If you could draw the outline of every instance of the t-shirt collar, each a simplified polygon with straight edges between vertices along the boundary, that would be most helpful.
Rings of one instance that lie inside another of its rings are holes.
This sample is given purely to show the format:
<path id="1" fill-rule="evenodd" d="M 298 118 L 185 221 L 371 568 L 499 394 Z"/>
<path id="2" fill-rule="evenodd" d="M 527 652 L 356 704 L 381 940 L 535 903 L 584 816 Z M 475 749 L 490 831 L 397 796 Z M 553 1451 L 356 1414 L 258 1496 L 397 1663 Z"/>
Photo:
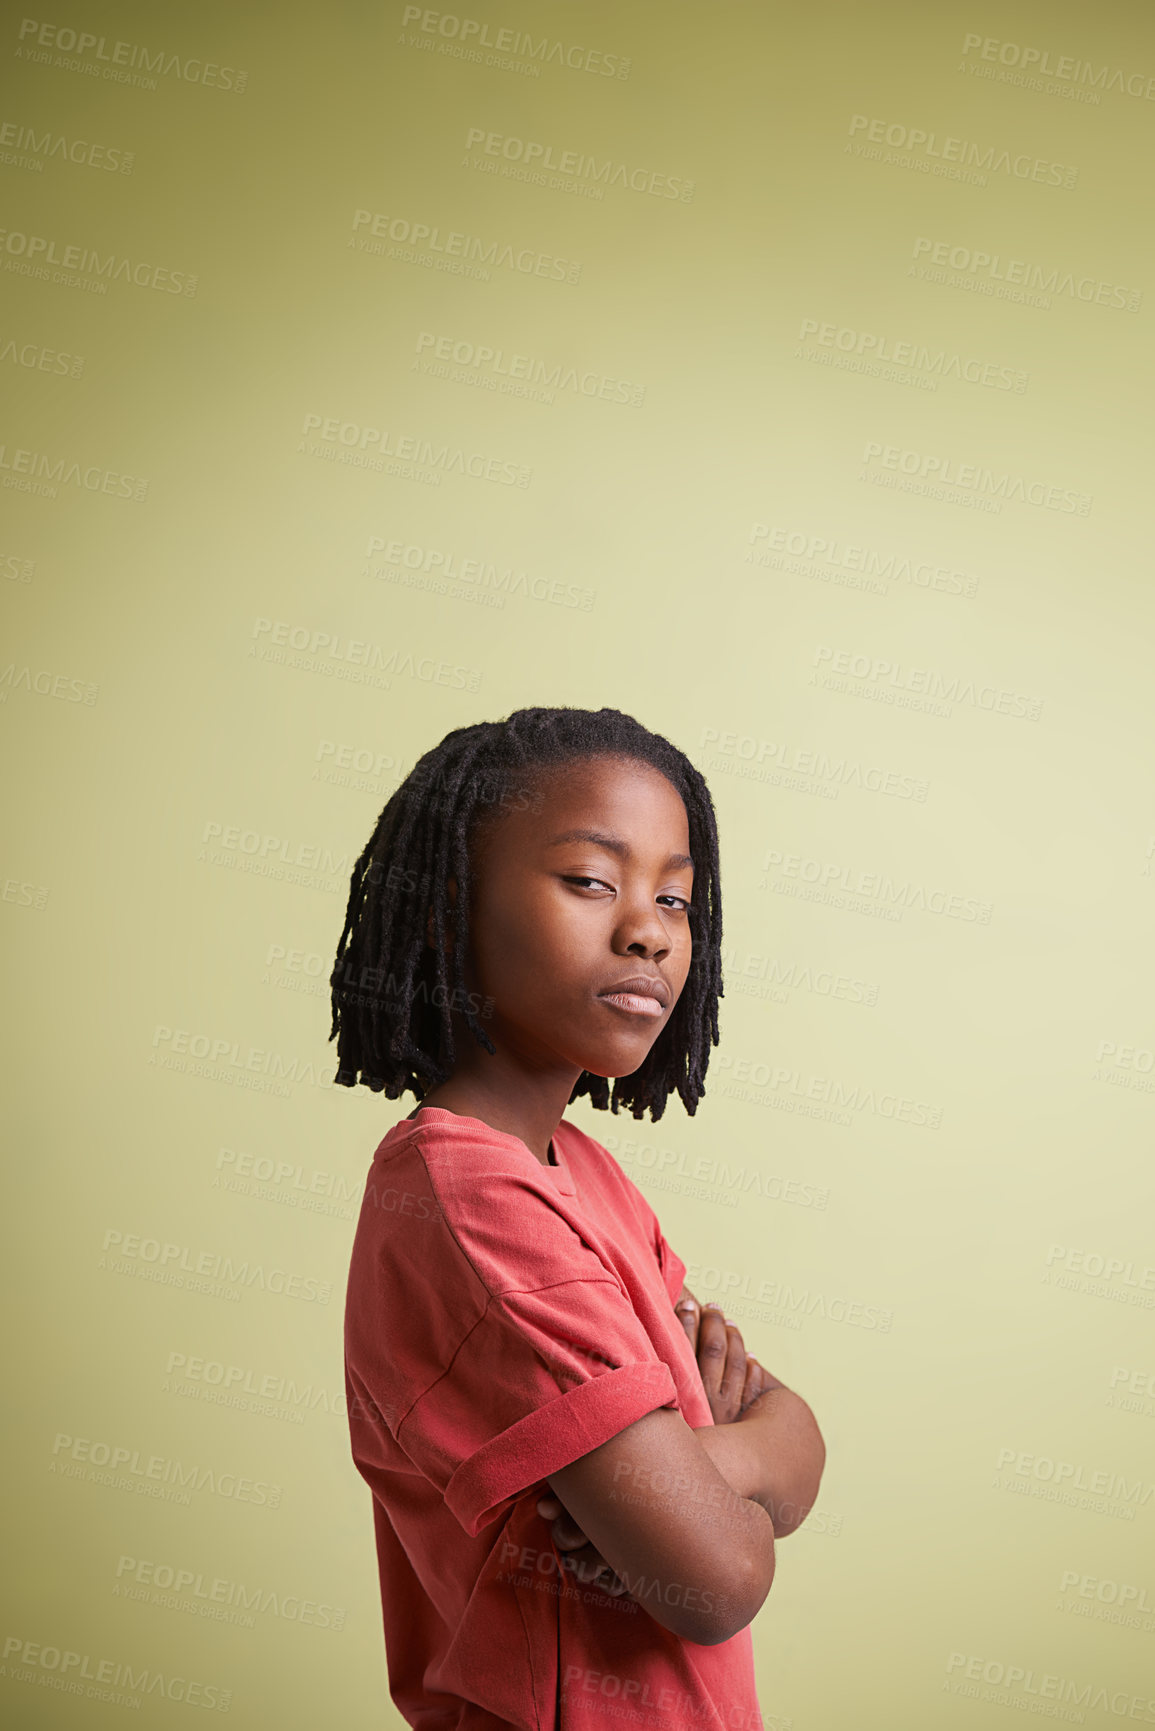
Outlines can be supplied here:
<path id="1" fill-rule="evenodd" d="M 522 1139 L 510 1133 L 499 1130 L 485 1122 L 469 1115 L 453 1112 L 446 1108 L 421 1105 L 417 1116 L 407 1121 L 420 1126 L 423 1114 L 438 1114 L 445 1119 L 478 1126 L 490 1136 L 495 1136 L 513 1144 L 522 1151 L 538 1170 L 548 1174 L 560 1193 L 570 1195 L 576 1194 L 576 1186 L 564 1150 L 564 1119 L 552 1136 L 551 1147 L 558 1164 L 541 1163 Z"/>

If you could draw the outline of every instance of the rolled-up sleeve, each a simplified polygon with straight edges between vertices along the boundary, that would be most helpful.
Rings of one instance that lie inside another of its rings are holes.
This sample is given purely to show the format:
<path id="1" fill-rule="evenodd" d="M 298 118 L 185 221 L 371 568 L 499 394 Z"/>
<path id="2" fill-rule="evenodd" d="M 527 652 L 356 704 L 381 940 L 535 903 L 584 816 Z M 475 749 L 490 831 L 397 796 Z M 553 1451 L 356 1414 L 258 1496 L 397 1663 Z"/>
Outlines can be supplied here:
<path id="1" fill-rule="evenodd" d="M 525 1292 L 509 1291 L 493 1296 L 440 1378 L 420 1396 L 397 1429 L 397 1441 L 414 1465 L 442 1491 L 448 1508 L 471 1537 L 497 1518 L 520 1496 L 554 1472 L 595 1449 L 651 1411 L 666 1406 L 677 1407 L 677 1393 L 670 1369 L 659 1357 L 617 1281 L 608 1278 L 572 1280 Z"/>

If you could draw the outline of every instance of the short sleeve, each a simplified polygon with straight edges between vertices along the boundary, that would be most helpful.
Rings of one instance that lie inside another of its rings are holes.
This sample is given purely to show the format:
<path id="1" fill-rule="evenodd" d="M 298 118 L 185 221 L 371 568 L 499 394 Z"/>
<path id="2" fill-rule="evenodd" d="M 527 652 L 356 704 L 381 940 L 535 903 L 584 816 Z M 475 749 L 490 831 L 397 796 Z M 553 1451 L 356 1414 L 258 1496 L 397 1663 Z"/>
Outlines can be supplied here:
<path id="1" fill-rule="evenodd" d="M 416 1467 L 442 1491 L 447 1506 L 471 1537 L 497 1518 L 527 1489 L 604 1443 L 652 1410 L 678 1404 L 671 1369 L 660 1359 L 616 1278 L 568 1280 L 529 1291 L 506 1291 L 493 1295 L 441 1376 L 416 1401 L 397 1428 L 396 1441 Z"/>

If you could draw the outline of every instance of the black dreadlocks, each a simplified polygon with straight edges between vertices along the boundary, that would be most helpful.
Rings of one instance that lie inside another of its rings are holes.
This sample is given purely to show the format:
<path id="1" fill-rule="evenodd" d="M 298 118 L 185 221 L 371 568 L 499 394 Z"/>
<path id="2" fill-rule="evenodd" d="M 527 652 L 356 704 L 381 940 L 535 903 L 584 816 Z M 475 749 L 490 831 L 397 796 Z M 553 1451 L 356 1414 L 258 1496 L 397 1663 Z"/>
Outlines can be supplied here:
<path id="1" fill-rule="evenodd" d="M 500 722 L 484 722 L 453 730 L 418 762 L 386 804 L 353 870 L 346 917 L 330 979 L 338 1065 L 334 1081 L 350 1088 L 361 1082 L 392 1100 L 411 1090 L 418 1099 L 452 1074 L 455 1056 L 451 1009 L 459 1009 L 472 1035 L 492 1054 L 495 1050 L 476 1013 L 487 1008 L 465 986 L 471 871 L 469 844 L 479 825 L 493 820 L 517 801 L 524 810 L 534 773 L 590 757 L 613 756 L 646 762 L 664 774 L 682 797 L 688 816 L 690 853 L 697 869 L 689 918 L 693 949 L 690 971 L 673 1014 L 637 1072 L 614 1081 L 582 1071 L 569 1100 L 588 1095 L 594 1107 L 659 1119 L 674 1088 L 691 1116 L 703 1094 L 711 1046 L 719 1044 L 718 1001 L 723 994 L 718 840 L 712 800 L 702 775 L 676 747 L 619 710 L 534 707 L 518 710 Z M 447 879 L 457 880 L 456 910 L 450 907 Z M 453 944 L 448 957 L 444 939 L 452 928 Z"/>

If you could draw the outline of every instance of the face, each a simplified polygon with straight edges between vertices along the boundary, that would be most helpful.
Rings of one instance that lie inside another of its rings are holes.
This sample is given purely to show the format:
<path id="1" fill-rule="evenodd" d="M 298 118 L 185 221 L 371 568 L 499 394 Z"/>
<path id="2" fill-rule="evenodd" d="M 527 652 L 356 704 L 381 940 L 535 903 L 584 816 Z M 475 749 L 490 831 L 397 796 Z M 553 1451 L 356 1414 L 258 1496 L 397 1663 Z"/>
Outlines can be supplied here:
<path id="1" fill-rule="evenodd" d="M 550 771 L 538 783 L 541 798 L 518 810 L 516 804 L 477 837 L 466 978 L 471 988 L 493 999 L 492 1016 L 483 1023 L 499 1052 L 536 1071 L 578 1069 L 609 1078 L 629 1075 L 640 1066 L 672 1014 L 690 968 L 692 943 L 687 909 L 694 891 L 686 810 L 678 792 L 660 772 L 645 763 L 599 756 Z"/>

